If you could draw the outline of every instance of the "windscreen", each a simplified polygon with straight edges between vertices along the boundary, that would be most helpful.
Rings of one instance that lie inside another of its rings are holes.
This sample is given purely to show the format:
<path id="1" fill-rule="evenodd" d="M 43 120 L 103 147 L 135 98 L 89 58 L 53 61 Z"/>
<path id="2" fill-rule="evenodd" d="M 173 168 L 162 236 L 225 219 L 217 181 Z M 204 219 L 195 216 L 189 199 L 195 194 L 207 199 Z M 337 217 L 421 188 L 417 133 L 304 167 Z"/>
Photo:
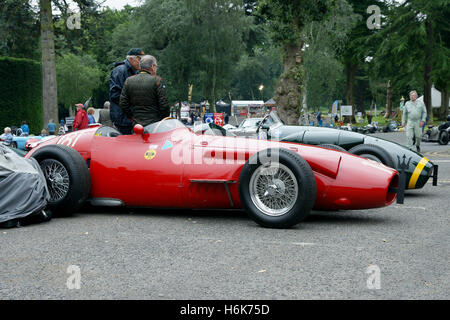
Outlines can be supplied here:
<path id="1" fill-rule="evenodd" d="M 144 132 L 152 134 L 157 133 L 167 132 L 178 128 L 187 128 L 183 123 L 176 119 L 170 119 L 166 120 L 163 120 L 149 125 L 144 128 Z"/>

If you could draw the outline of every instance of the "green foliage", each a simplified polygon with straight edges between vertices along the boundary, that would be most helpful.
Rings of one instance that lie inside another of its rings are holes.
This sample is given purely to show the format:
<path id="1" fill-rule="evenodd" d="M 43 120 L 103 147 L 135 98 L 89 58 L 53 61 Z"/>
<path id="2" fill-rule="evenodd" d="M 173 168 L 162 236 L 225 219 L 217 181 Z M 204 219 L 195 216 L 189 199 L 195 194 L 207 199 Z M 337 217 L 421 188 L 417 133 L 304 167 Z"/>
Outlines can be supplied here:
<path id="1" fill-rule="evenodd" d="M 40 33 L 39 26 L 37 22 L 37 13 L 33 11 L 31 4 L 25 0 L 1 0 L 0 11 L 0 56 L 10 56 L 22 58 L 38 59 L 40 58 L 39 47 L 39 37 Z"/>
<path id="2" fill-rule="evenodd" d="M 268 20 L 271 32 L 271 36 L 276 43 L 293 45 L 297 44 L 302 37 L 303 33 L 303 27 L 308 23 L 312 21 L 320 21 L 325 16 L 332 1 L 326 0 L 262 0 L 258 1 L 259 9 L 259 14 Z"/>
<path id="3" fill-rule="evenodd" d="M 57 57 L 56 65 L 58 89 L 58 103 L 64 105 L 66 109 L 72 107 L 77 103 L 84 103 L 88 98 L 92 96 L 93 90 L 99 86 L 101 82 L 102 72 L 98 67 L 97 62 L 91 57 L 87 55 L 83 56 L 77 56 L 71 53 L 64 54 L 60 57 Z"/>
<path id="4" fill-rule="evenodd" d="M 15 126 L 19 127 L 22 121 L 26 120 L 32 133 L 39 134 L 43 126 L 42 91 L 42 71 L 40 62 L 27 59 L 18 58 L 0 57 L 0 95 L 0 128 Z"/>
<path id="5" fill-rule="evenodd" d="M 330 11 L 325 20 L 319 22 L 314 21 L 304 27 L 304 36 L 307 46 L 305 53 L 306 87 L 307 103 L 308 107 L 317 111 L 318 107 L 325 106 L 329 109 L 334 100 L 342 99 L 343 85 L 345 78 L 344 67 L 338 54 L 344 47 L 348 39 L 349 34 L 356 22 L 358 17 L 354 13 L 351 6 L 344 0 L 338 0 L 330 7 Z"/>
<path id="6" fill-rule="evenodd" d="M 246 100 L 248 99 L 257 100 L 263 99 L 265 101 L 272 98 L 275 87 L 282 70 L 282 60 L 280 50 L 271 45 L 270 46 L 253 48 L 253 55 L 243 54 L 235 67 L 231 93 L 234 100 Z M 260 85 L 263 85 L 263 90 L 259 90 Z"/>

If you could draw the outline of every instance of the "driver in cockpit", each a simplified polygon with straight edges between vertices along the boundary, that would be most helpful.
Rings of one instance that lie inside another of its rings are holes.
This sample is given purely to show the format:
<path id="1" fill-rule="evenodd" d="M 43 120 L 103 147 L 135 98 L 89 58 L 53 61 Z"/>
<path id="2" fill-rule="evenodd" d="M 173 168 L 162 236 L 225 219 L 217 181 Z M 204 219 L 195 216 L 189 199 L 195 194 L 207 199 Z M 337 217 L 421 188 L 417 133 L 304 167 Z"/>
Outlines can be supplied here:
<path id="1" fill-rule="evenodd" d="M 170 108 L 168 102 L 166 90 L 161 78 L 156 75 L 156 71 L 158 66 L 155 57 L 148 55 L 144 55 L 140 61 L 140 71 L 137 75 L 127 78 L 121 93 L 120 100 L 120 106 L 127 117 L 132 120 L 133 125 L 140 124 L 144 127 L 148 125 L 159 121 L 169 116 L 170 112 Z"/>

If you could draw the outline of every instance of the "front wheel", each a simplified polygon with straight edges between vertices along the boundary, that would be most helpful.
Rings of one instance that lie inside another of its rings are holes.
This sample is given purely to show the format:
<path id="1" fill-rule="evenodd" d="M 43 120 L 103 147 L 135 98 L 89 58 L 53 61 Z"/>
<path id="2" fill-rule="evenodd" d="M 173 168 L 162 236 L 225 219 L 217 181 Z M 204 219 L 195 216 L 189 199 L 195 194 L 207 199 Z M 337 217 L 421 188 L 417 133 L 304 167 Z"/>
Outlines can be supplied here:
<path id="1" fill-rule="evenodd" d="M 88 197 L 90 190 L 90 180 L 89 171 L 84 160 L 78 152 L 69 147 L 61 145 L 49 145 L 40 148 L 32 155 L 39 163 L 45 176 L 50 195 L 50 199 L 48 203 L 48 209 L 57 214 L 63 215 L 67 215 L 75 212 L 81 208 Z"/>
<path id="2" fill-rule="evenodd" d="M 261 226 L 273 228 L 288 228 L 297 224 L 306 218 L 311 211 L 316 199 L 316 185 L 314 175 L 308 163 L 299 155 L 290 150 L 284 149 L 268 149 L 258 153 L 249 159 L 242 169 L 239 182 L 239 193 L 243 207 L 251 218 Z"/>

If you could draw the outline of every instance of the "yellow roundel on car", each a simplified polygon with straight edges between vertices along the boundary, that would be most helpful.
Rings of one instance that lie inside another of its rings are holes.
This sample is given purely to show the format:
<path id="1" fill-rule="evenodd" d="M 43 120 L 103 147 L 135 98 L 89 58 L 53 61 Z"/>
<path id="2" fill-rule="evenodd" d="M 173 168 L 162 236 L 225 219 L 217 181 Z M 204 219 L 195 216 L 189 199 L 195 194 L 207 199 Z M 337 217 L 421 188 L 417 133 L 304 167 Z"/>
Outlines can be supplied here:
<path id="1" fill-rule="evenodd" d="M 152 149 L 148 150 L 145 153 L 145 159 L 149 160 L 153 160 L 151 159 L 155 158 L 156 154 L 156 150 Z"/>

